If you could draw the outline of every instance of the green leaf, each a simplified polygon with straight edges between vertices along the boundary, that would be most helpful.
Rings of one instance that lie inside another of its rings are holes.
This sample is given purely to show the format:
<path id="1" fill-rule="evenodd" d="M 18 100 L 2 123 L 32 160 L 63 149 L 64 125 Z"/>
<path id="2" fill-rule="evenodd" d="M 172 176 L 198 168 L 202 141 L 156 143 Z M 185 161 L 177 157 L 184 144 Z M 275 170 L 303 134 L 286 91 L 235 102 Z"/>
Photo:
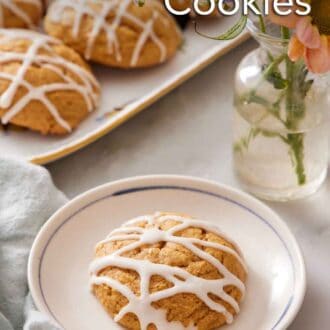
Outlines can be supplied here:
<path id="1" fill-rule="evenodd" d="M 287 88 L 288 84 L 287 80 L 282 78 L 282 77 L 281 73 L 277 71 L 273 71 L 266 76 L 266 80 L 271 83 L 274 87 L 275 89 L 279 89 L 279 90 Z"/>
<path id="2" fill-rule="evenodd" d="M 245 15 L 243 15 L 236 24 L 229 29 L 229 30 L 222 34 L 218 36 L 213 37 L 202 33 L 197 29 L 197 24 L 195 21 L 195 31 L 200 35 L 207 38 L 215 40 L 231 40 L 235 38 L 243 32 L 247 24 L 248 17 Z"/>
<path id="3" fill-rule="evenodd" d="M 269 131 L 264 130 L 263 129 L 262 134 L 264 137 L 270 137 L 268 138 L 274 137 L 278 137 L 279 133 L 277 133 Z"/>

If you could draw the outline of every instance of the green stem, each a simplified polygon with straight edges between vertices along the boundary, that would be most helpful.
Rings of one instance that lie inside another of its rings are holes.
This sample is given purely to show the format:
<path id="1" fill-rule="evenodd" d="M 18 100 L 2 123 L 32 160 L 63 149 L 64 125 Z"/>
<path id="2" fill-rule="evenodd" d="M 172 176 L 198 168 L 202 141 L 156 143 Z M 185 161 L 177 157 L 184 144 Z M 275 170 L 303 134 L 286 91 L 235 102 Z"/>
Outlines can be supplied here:
<path id="1" fill-rule="evenodd" d="M 304 133 L 289 133 L 287 136 L 287 142 L 290 148 L 290 152 L 292 156 L 293 160 L 293 164 L 297 178 L 298 185 L 304 185 L 306 182 L 306 177 L 304 163 Z M 297 130 L 299 118 L 296 117 L 296 107 L 294 95 L 294 78 L 295 80 L 294 71 L 294 63 L 286 55 L 286 77 L 288 84 L 286 92 L 286 128 L 289 130 Z M 288 40 L 290 37 L 290 33 L 289 29 L 282 27 L 282 35 L 283 39 Z"/>
<path id="2" fill-rule="evenodd" d="M 277 119 L 284 125 L 287 123 L 280 117 L 280 114 L 278 110 L 278 105 L 281 101 L 284 95 L 280 95 L 279 99 L 274 103 L 273 104 L 269 102 L 269 101 L 253 92 L 249 92 L 247 95 L 243 95 L 238 102 L 243 103 L 247 103 L 249 104 L 254 103 L 258 104 L 262 106 L 266 109 L 267 114 L 274 116 Z"/>
<path id="3" fill-rule="evenodd" d="M 266 34 L 266 26 L 265 21 L 263 15 L 258 15 L 259 24 L 260 30 L 262 33 Z M 260 9 L 259 5 L 256 3 L 254 3 L 255 8 L 260 12 L 263 12 Z"/>
<path id="4" fill-rule="evenodd" d="M 255 95 L 260 85 L 274 69 L 278 67 L 286 58 L 287 57 L 286 54 L 283 54 L 278 57 L 272 60 L 272 61 L 264 70 L 261 77 L 253 89 L 251 89 L 250 93 Z"/>
<path id="5" fill-rule="evenodd" d="M 306 81 L 307 74 L 299 63 L 295 63 L 291 61 L 287 54 L 283 54 L 275 58 L 272 57 L 271 62 L 264 70 L 261 78 L 253 89 L 239 99 L 239 103 L 253 103 L 261 105 L 266 111 L 266 115 L 271 115 L 278 119 L 289 132 L 284 135 L 274 132 L 267 131 L 259 128 L 253 128 L 246 137 L 242 138 L 235 146 L 235 150 L 242 152 L 242 149 L 248 149 L 250 142 L 260 134 L 266 137 L 278 137 L 288 146 L 298 185 L 303 185 L 307 182 L 304 163 L 304 142 L 305 134 L 298 131 L 300 120 L 304 117 L 305 111 L 305 96 L 312 83 L 311 79 Z M 266 80 L 274 84 L 274 88 L 283 89 L 277 101 L 273 104 L 263 97 L 259 96 L 257 92 L 260 84 Z M 282 28 L 282 38 L 285 42 L 290 39 L 290 30 L 286 28 Z M 285 60 L 286 73 L 286 77 L 283 79 L 278 66 Z M 284 118 L 281 118 L 280 107 L 283 101 L 285 105 L 285 113 Z M 261 121 L 266 116 L 262 116 Z M 275 71 L 277 76 L 273 75 Z"/>
<path id="6" fill-rule="evenodd" d="M 290 30 L 287 28 L 283 26 L 281 28 L 282 39 L 283 37 L 284 41 L 286 41 L 290 39 Z"/>
<path id="7" fill-rule="evenodd" d="M 282 54 L 282 55 L 274 59 L 270 65 L 265 69 L 262 76 L 264 77 L 262 78 L 266 78 L 269 74 L 271 72 L 281 64 L 282 61 L 287 58 L 286 54 Z"/>
<path id="8" fill-rule="evenodd" d="M 262 15 L 260 15 L 258 16 L 259 20 L 260 31 L 265 34 L 266 34 L 266 26 L 265 21 Z"/>
<path id="9" fill-rule="evenodd" d="M 297 134 L 288 134 L 286 139 L 291 149 L 291 153 L 293 161 L 293 166 L 294 166 L 297 177 L 297 181 L 299 185 L 304 185 L 306 182 L 306 177 L 304 163 L 304 135 L 303 133 L 299 133 Z"/>

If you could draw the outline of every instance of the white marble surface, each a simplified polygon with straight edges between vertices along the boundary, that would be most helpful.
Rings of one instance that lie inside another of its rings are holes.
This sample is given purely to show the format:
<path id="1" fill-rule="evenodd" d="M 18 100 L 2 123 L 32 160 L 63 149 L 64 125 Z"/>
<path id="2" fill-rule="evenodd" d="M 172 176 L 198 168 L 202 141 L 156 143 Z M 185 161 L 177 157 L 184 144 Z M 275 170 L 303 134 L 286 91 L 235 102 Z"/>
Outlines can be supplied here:
<path id="1" fill-rule="evenodd" d="M 149 174 L 183 174 L 203 177 L 234 186 L 239 186 L 232 172 L 231 157 L 231 128 L 232 90 L 234 71 L 241 58 L 256 45 L 251 40 L 244 44 L 212 65 L 201 73 L 133 119 L 92 145 L 64 159 L 58 161 L 48 166 L 58 187 L 64 191 L 71 198 L 91 188 L 109 181 L 130 176 Z M 301 201 L 282 204 L 278 203 L 267 203 L 284 218 L 298 239 L 306 259 L 308 282 L 307 294 L 302 310 L 289 330 L 326 330 L 330 327 L 330 177 L 320 191 L 311 198 Z"/>

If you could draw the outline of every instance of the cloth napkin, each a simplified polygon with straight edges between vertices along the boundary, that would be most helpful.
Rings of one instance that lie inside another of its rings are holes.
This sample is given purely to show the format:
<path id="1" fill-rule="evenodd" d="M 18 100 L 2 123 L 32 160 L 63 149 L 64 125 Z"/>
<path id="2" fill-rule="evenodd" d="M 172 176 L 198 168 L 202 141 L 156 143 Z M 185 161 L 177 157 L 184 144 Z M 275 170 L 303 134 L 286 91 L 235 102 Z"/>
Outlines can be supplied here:
<path id="1" fill-rule="evenodd" d="M 60 329 L 39 312 L 35 308 L 31 298 L 28 293 L 27 278 L 27 263 L 30 250 L 35 237 L 41 226 L 56 210 L 67 202 L 67 198 L 55 187 L 49 174 L 44 168 L 36 166 L 17 160 L 0 158 L 0 330 L 54 330 Z"/>

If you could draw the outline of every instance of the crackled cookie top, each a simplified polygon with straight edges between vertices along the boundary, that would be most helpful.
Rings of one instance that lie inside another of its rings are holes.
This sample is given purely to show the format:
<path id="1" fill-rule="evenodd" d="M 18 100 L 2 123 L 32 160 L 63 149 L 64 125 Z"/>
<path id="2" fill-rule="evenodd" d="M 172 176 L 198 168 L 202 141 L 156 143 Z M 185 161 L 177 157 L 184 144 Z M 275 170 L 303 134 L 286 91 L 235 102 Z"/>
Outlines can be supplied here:
<path id="1" fill-rule="evenodd" d="M 93 110 L 98 100 L 98 84 L 89 69 L 80 56 L 57 40 L 53 38 L 33 31 L 10 29 L 0 29 L 0 116 L 2 124 L 12 123 L 38 130 L 44 133 L 54 130 L 54 133 L 70 132 L 77 122 L 82 111 L 87 112 Z"/>
<path id="2" fill-rule="evenodd" d="M 26 28 L 35 29 L 41 17 L 42 13 L 42 0 L 0 0 L 0 27 L 19 28 Z"/>
<path id="3" fill-rule="evenodd" d="M 125 67 L 133 67 L 146 66 L 163 62 L 175 52 L 181 40 L 181 35 L 174 21 L 157 1 L 153 0 L 147 1 L 144 6 L 140 7 L 132 0 L 56 0 L 48 10 L 46 19 L 45 28 L 48 33 L 60 39 L 84 55 L 86 59 L 94 60 L 104 64 Z"/>
<path id="4" fill-rule="evenodd" d="M 233 316 L 239 312 L 239 304 L 245 293 L 245 283 L 247 272 L 243 258 L 237 246 L 214 226 L 206 222 L 192 219 L 182 215 L 167 213 L 156 213 L 156 214 L 135 218 L 114 231 L 96 246 L 96 258 L 90 266 L 92 288 L 95 295 L 113 318 L 123 326 L 130 329 L 178 329 L 179 321 L 183 326 L 208 330 L 233 322 Z"/>

